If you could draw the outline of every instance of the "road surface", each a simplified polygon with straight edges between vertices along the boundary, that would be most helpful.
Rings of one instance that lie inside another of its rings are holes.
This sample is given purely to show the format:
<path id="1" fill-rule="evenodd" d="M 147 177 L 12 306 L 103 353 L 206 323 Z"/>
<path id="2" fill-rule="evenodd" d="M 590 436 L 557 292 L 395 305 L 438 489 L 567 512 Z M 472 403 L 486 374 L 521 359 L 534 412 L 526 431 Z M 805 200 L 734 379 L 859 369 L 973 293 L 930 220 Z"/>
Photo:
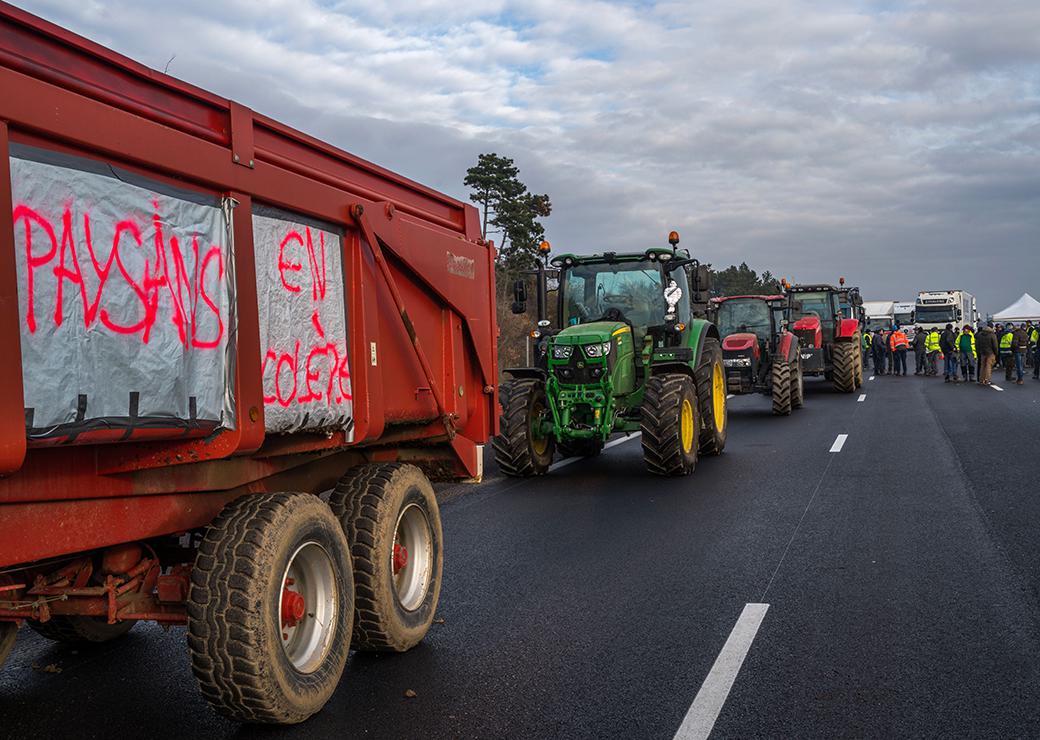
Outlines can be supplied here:
<path id="1" fill-rule="evenodd" d="M 807 407 L 788 418 L 772 418 L 765 396 L 732 398 L 728 447 L 721 457 L 703 459 L 689 479 L 658 479 L 644 473 L 638 438 L 617 444 L 597 458 L 563 465 L 541 479 L 514 481 L 491 472 L 485 484 L 444 492 L 445 568 L 439 620 L 422 646 L 403 656 L 354 655 L 337 693 L 321 714 L 302 726 L 271 729 L 239 725 L 219 718 L 202 702 L 189 669 L 183 630 L 140 625 L 122 641 L 91 649 L 70 650 L 25 631 L 0 676 L 0 734 L 7 738 L 74 737 L 483 738 L 489 737 L 648 738 L 749 736 L 1035 736 L 1040 720 L 1040 385 L 1003 385 L 1002 391 L 920 378 L 877 377 L 852 396 L 835 394 L 823 381 L 807 382 Z"/>

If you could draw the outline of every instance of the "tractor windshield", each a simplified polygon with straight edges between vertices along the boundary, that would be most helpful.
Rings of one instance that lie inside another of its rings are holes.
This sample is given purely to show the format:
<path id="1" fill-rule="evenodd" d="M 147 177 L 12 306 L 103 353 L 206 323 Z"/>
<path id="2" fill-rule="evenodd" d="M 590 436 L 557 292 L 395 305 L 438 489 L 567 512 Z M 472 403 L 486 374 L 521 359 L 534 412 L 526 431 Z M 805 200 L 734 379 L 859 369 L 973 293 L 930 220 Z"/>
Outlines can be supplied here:
<path id="1" fill-rule="evenodd" d="M 737 333 L 753 333 L 761 340 L 769 340 L 771 335 L 770 309 L 765 300 L 748 298 L 724 300 L 718 307 L 718 327 L 721 335 L 726 336 Z"/>
<path id="2" fill-rule="evenodd" d="M 808 316 L 814 316 L 818 317 L 824 330 L 834 330 L 834 309 L 830 293 L 826 291 L 799 291 L 793 294 L 796 302 L 792 317 L 792 321 Z"/>
<path id="3" fill-rule="evenodd" d="M 667 306 L 663 295 L 662 272 L 658 265 L 647 262 L 580 264 L 565 270 L 560 285 L 564 325 L 569 326 L 619 316 L 630 323 L 638 330 L 645 332 L 646 327 L 663 324 Z M 673 273 L 683 293 L 678 306 L 678 316 L 689 316 L 689 290 L 682 278 L 684 272 L 680 269 Z"/>

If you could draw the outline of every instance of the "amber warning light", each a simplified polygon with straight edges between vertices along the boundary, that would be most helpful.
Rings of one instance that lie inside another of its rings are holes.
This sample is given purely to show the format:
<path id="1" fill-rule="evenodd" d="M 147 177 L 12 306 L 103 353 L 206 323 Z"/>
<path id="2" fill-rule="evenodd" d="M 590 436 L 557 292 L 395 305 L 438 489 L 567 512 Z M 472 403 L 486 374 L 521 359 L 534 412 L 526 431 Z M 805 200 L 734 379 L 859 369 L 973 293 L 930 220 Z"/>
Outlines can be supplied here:
<path id="1" fill-rule="evenodd" d="M 551 250 L 551 246 L 549 242 L 543 240 L 539 245 L 538 250 L 543 254 L 548 254 Z"/>
<path id="2" fill-rule="evenodd" d="M 679 233 L 673 230 L 669 233 L 668 237 L 668 241 L 671 246 L 675 247 L 680 241 Z"/>

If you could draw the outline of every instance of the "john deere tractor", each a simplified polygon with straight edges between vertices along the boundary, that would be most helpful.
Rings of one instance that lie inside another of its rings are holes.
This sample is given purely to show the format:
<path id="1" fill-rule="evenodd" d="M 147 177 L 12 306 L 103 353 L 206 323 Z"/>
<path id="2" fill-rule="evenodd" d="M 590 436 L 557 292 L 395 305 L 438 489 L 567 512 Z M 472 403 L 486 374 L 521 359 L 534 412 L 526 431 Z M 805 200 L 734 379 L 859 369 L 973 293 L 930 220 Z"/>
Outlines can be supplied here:
<path id="1" fill-rule="evenodd" d="M 652 473 L 663 475 L 691 474 L 699 456 L 721 454 L 726 440 L 726 384 L 719 333 L 706 318 L 709 269 L 678 248 L 678 234 L 672 231 L 669 248 L 652 248 L 642 252 L 587 255 L 566 254 L 553 258 L 550 265 L 558 271 L 557 313 L 553 323 L 546 316 L 546 281 L 550 271 L 541 263 L 536 272 L 538 299 L 537 341 L 534 366 L 505 370 L 511 378 L 501 386 L 501 432 L 493 443 L 496 460 L 507 476 L 544 475 L 558 449 L 564 456 L 597 454 L 612 434 L 641 432 L 645 464 Z M 526 285 L 520 281 L 514 286 L 514 313 L 526 312 Z"/>

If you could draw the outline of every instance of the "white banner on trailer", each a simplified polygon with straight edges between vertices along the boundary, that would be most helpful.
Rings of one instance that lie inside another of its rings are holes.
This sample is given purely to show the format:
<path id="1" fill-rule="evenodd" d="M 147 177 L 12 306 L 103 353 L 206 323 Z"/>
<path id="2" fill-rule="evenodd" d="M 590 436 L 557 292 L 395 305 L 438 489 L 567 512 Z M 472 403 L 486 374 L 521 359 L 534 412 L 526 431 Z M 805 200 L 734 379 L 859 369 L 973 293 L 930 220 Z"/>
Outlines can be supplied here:
<path id="1" fill-rule="evenodd" d="M 216 197 L 179 189 L 99 162 L 21 146 L 12 146 L 11 166 L 26 420 L 30 437 L 64 436 L 94 429 L 160 427 L 207 429 L 234 426 L 231 347 L 235 325 L 229 207 Z"/>
<path id="2" fill-rule="evenodd" d="M 352 392 L 347 352 L 347 329 L 341 231 L 330 225 L 254 203 L 253 218 L 253 238 L 256 267 L 265 410 L 265 425 L 267 432 L 284 433 L 299 431 L 348 431 L 348 439 L 353 439 Z"/>

